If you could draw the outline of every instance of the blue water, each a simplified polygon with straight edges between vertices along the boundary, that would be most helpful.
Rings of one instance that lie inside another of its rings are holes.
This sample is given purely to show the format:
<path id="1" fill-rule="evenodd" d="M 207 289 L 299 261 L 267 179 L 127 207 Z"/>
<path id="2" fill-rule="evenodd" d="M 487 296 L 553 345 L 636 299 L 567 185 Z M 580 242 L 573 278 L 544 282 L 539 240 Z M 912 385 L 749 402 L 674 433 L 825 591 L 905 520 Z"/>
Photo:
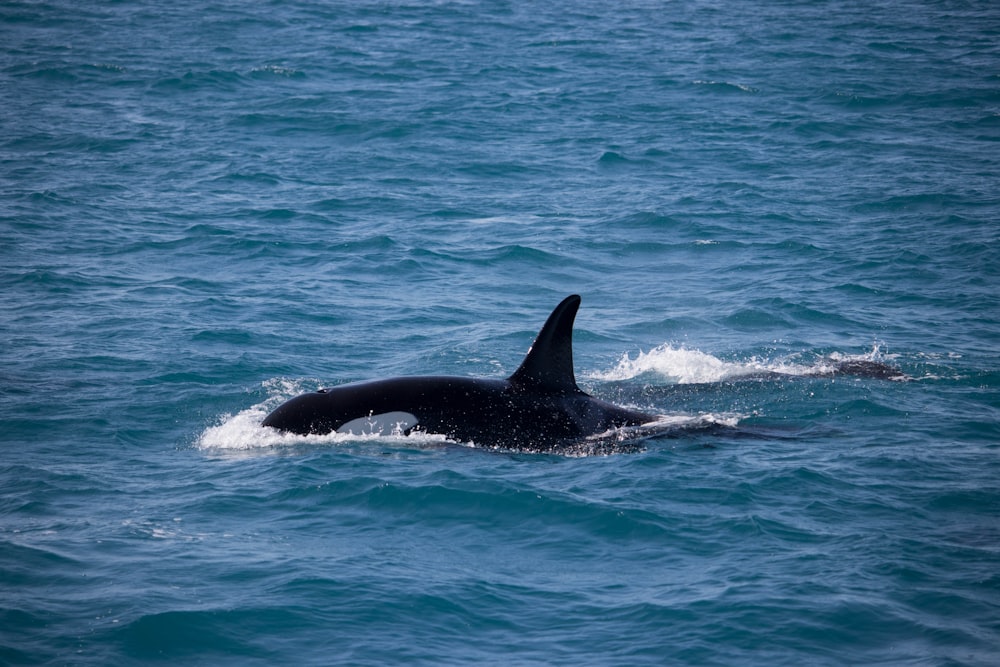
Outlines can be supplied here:
<path id="1" fill-rule="evenodd" d="M 456 2 L 49 2 L 3 2 L 0 12 L 0 664 L 695 665 L 994 665 L 1000 663 L 1000 7 L 992 2 Z M 491 451 L 429 437 L 282 437 L 257 425 L 267 411 L 297 392 L 402 373 L 502 377 L 514 371 L 551 308 L 571 292 L 584 297 L 574 337 L 579 384 L 601 398 L 667 416 L 678 426 L 634 451 L 566 456 Z M 905 382 L 824 373 L 840 360 L 879 361 L 901 369 Z"/>

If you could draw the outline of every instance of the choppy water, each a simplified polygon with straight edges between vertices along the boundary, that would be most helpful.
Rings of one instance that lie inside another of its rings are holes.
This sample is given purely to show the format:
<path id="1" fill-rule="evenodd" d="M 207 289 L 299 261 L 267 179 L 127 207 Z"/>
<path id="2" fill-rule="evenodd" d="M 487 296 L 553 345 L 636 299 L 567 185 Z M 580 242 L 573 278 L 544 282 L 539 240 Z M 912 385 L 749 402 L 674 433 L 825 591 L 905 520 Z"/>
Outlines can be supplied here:
<path id="1" fill-rule="evenodd" d="M 407 664 L 994 665 L 1000 657 L 1000 10 L 991 2 L 589 2 L 113 3 L 90 7 L 58 1 L 3 3 L 0 14 L 0 662 L 12 664 Z M 257 426 L 267 409 L 301 391 L 352 380 L 425 372 L 501 378 L 514 370 L 552 306 L 570 292 L 584 295 L 575 335 L 577 379 L 599 397 L 670 416 L 678 427 L 633 453 L 578 457 L 491 452 L 433 438 L 282 438 Z M 841 360 L 876 360 L 900 368 L 908 382 L 824 373 Z"/>

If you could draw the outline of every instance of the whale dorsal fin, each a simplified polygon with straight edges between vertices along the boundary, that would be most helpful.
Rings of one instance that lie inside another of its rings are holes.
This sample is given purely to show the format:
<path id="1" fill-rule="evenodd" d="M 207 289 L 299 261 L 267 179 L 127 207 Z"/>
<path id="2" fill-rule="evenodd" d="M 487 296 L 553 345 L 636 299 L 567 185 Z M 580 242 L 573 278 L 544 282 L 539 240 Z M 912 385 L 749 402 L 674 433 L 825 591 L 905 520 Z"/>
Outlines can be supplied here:
<path id="1" fill-rule="evenodd" d="M 572 328 L 581 300 L 579 295 L 571 295 L 562 301 L 553 311 L 540 331 L 520 366 L 508 379 L 514 384 L 525 385 L 547 391 L 564 393 L 580 391 L 575 381 L 572 348 Z"/>

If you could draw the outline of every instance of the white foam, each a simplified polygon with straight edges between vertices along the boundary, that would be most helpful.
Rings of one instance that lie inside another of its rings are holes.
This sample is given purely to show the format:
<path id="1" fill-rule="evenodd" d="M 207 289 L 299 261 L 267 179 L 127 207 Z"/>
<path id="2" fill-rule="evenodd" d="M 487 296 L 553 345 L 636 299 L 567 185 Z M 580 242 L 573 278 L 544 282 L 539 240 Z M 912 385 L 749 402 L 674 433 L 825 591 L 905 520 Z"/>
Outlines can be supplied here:
<path id="1" fill-rule="evenodd" d="M 311 390 L 310 383 L 292 381 L 280 378 L 264 382 L 263 386 L 269 396 L 262 402 L 237 413 L 222 415 L 216 424 L 206 428 L 194 443 L 199 449 L 222 451 L 247 451 L 294 447 L 306 445 L 324 445 L 363 441 L 377 438 L 398 440 L 411 444 L 439 443 L 445 441 L 444 436 L 415 433 L 406 437 L 397 433 L 384 435 L 380 432 L 348 433 L 333 432 L 321 435 L 301 435 L 282 432 L 273 428 L 262 426 L 262 421 L 271 411 L 287 399 Z"/>
<path id="2" fill-rule="evenodd" d="M 742 376 L 757 374 L 772 371 L 768 366 L 754 359 L 748 362 L 728 362 L 701 351 L 663 344 L 647 352 L 640 351 L 634 359 L 625 353 L 615 367 L 607 371 L 591 373 L 590 378 L 605 381 L 623 381 L 650 374 L 654 374 L 677 384 L 711 383 Z"/>
<path id="3" fill-rule="evenodd" d="M 741 361 L 727 361 L 699 350 L 665 343 L 647 352 L 640 351 L 634 359 L 626 352 L 612 369 L 590 373 L 590 379 L 602 381 L 625 381 L 652 375 L 659 379 L 678 384 L 694 384 L 711 383 L 769 374 L 777 374 L 798 376 L 834 374 L 842 363 L 853 361 L 885 361 L 892 356 L 883 354 L 877 341 L 870 352 L 853 355 L 838 352 L 804 361 L 799 354 L 775 359 L 763 359 L 754 357 Z"/>
<path id="4" fill-rule="evenodd" d="M 416 432 L 410 435 L 390 434 L 379 431 L 362 433 L 336 432 L 319 435 L 302 435 L 283 432 L 261 425 L 269 411 L 258 405 L 233 415 L 223 415 L 217 425 L 207 427 L 195 443 L 198 448 L 206 450 L 229 451 L 248 451 L 320 445 L 333 445 L 378 439 L 382 441 L 396 441 L 410 445 L 439 444 L 448 441 L 444 436 Z"/>

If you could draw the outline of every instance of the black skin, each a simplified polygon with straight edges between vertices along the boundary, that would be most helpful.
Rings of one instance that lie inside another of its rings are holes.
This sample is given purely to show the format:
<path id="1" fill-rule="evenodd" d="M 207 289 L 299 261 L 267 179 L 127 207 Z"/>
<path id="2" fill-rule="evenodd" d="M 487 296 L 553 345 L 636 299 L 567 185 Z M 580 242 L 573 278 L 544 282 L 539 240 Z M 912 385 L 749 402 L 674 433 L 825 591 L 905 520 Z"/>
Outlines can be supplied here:
<path id="1" fill-rule="evenodd" d="M 580 296 L 572 295 L 562 301 L 552 312 L 518 370 L 507 379 L 480 379 L 442 376 L 404 377 L 343 385 L 292 398 L 264 418 L 263 425 L 298 434 L 327 434 L 355 419 L 392 412 L 404 412 L 415 416 L 419 422 L 411 429 L 488 447 L 537 451 L 554 451 L 577 444 L 586 438 L 624 427 L 636 426 L 655 421 L 655 416 L 619 407 L 592 397 L 580 390 L 575 381 L 572 354 L 572 327 L 580 302 Z"/>
<path id="2" fill-rule="evenodd" d="M 589 436 L 628 426 L 635 426 L 654 421 L 656 417 L 620 407 L 592 397 L 580 390 L 565 392 L 543 392 L 506 380 L 477 379 L 441 376 L 405 377 L 349 384 L 298 396 L 281 405 L 264 420 L 263 425 L 303 435 L 329 433 L 350 420 L 367 415 L 398 411 L 414 414 L 420 420 L 414 431 L 443 435 L 454 440 L 494 448 L 552 451 L 579 442 Z"/>

